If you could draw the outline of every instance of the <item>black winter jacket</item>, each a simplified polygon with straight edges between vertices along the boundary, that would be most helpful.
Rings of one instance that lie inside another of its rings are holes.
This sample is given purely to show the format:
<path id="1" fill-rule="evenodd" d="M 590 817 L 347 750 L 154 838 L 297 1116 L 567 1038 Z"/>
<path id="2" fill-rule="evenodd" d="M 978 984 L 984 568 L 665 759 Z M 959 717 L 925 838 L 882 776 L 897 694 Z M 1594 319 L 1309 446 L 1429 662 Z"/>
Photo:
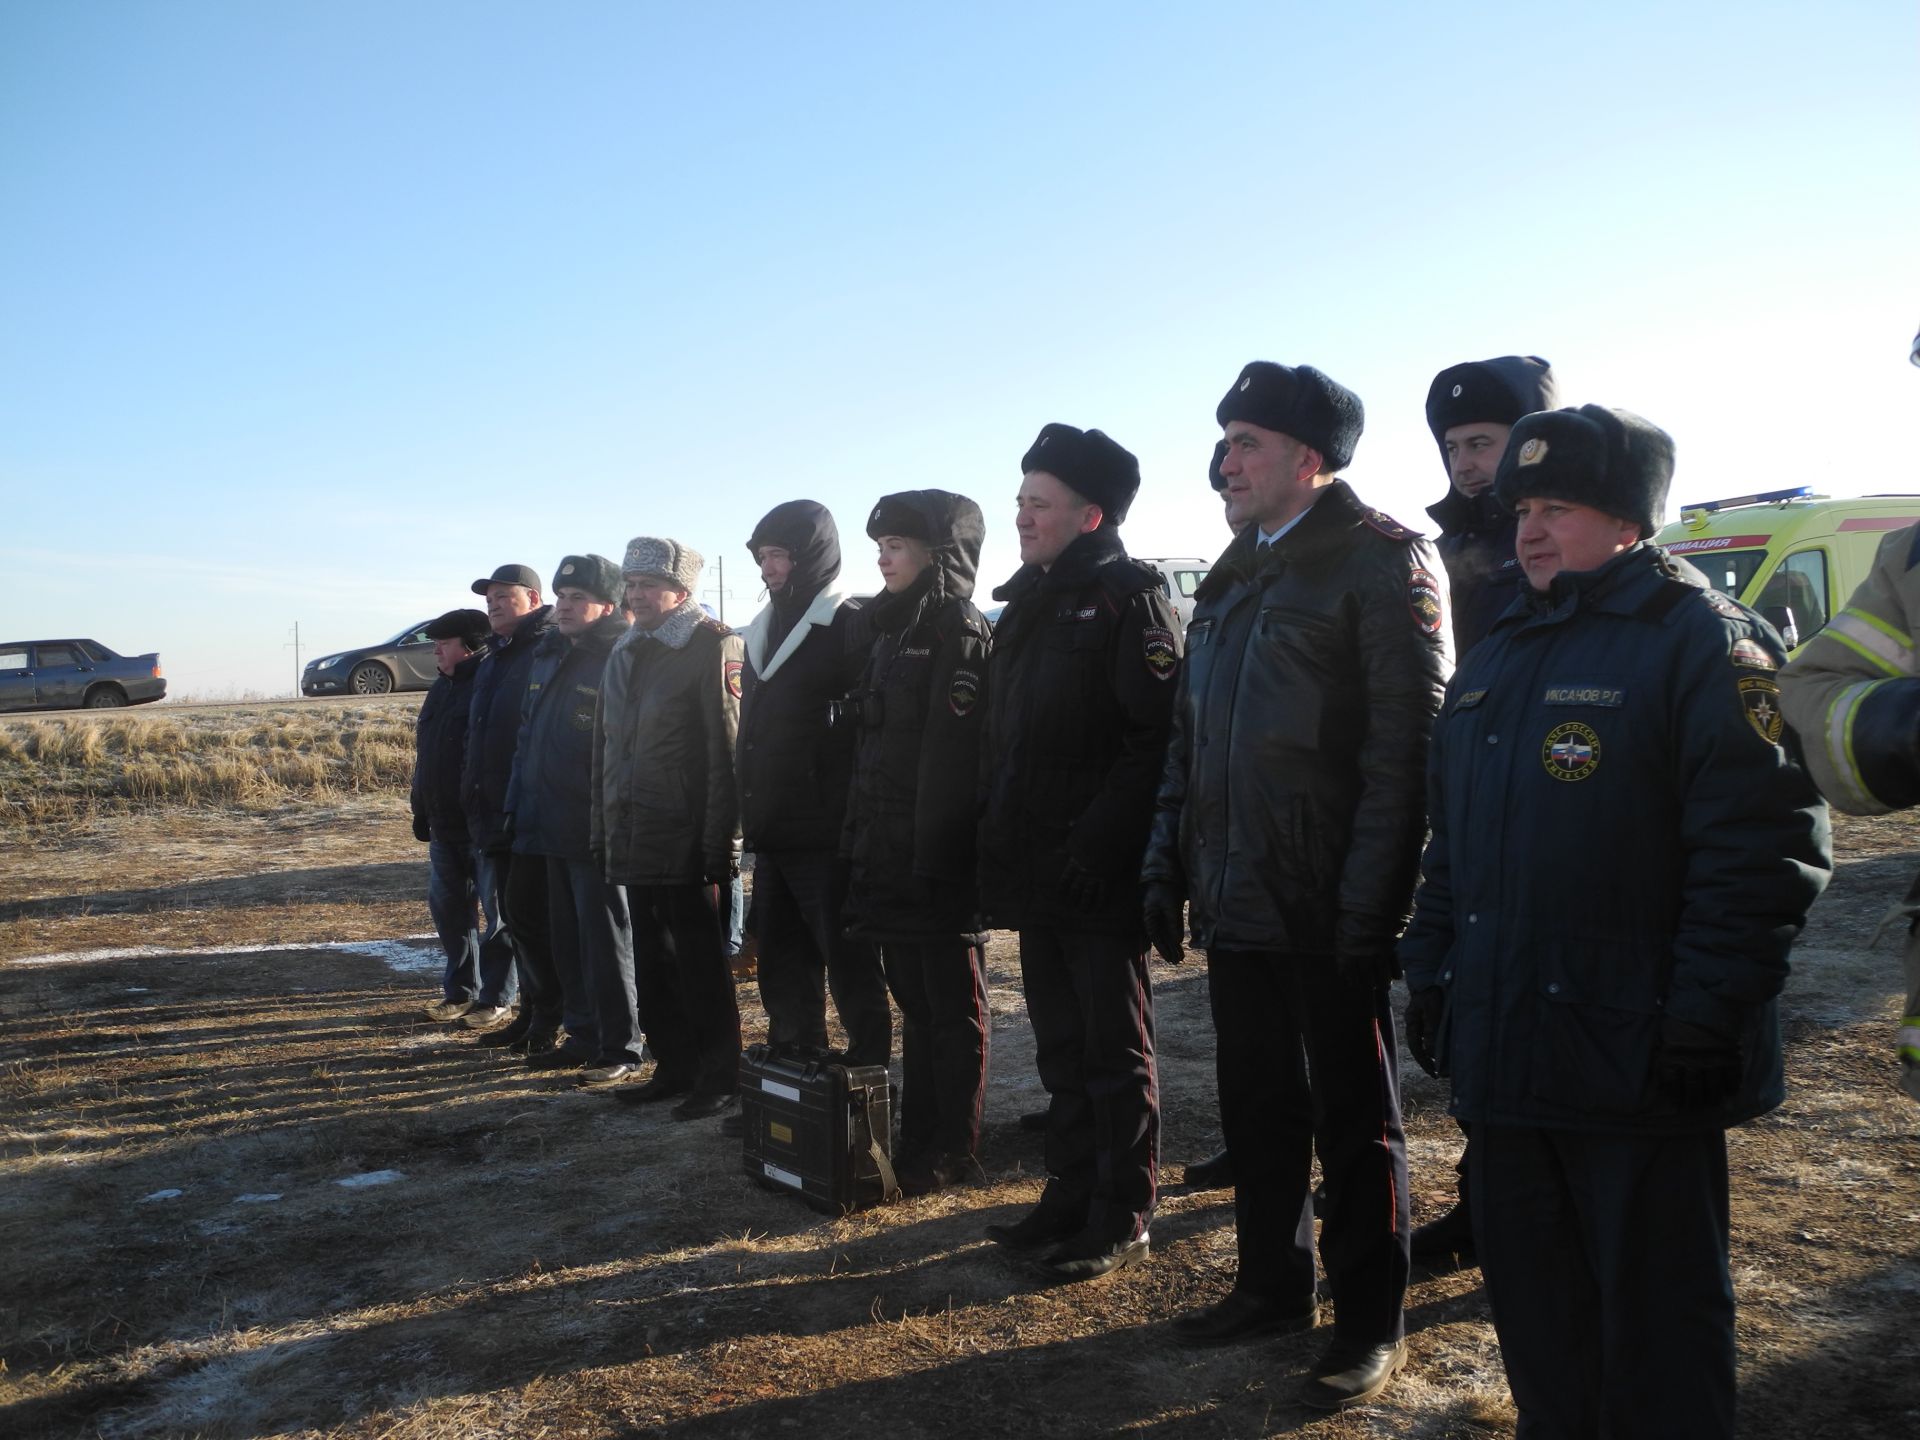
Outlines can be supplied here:
<path id="1" fill-rule="evenodd" d="M 744 848 L 753 851 L 836 851 L 840 844 L 852 767 L 854 725 L 834 722 L 835 706 L 856 681 L 866 657 L 850 641 L 859 604 L 834 583 L 841 570 L 837 534 L 831 515 L 815 502 L 795 501 L 776 507 L 757 527 L 749 549 L 775 544 L 787 550 L 794 567 L 787 583 L 743 632 L 745 659 L 736 759 Z"/>
<path id="2" fill-rule="evenodd" d="M 636 885 L 695 884 L 724 877 L 739 858 L 738 806 L 733 763 L 742 667 L 741 638 L 690 600 L 652 632 L 632 628 L 614 646 L 604 671 L 593 755 L 591 845 L 612 883 Z"/>
<path id="3" fill-rule="evenodd" d="M 1435 735 L 1429 801 L 1433 827 L 1413 920 L 1399 950 L 1412 990 L 1438 985 L 1446 994 L 1437 1053 L 1452 1082 L 1452 1111 L 1471 1122 L 1589 1130 L 1661 1132 L 1723 1127 L 1772 1109 L 1784 1096 L 1777 997 L 1788 974 L 1788 948 L 1831 872 L 1827 810 L 1782 734 L 1775 673 L 1785 654 L 1776 631 L 1744 606 L 1708 589 L 1700 573 L 1651 546 L 1635 546 L 1593 572 L 1560 574 L 1544 597 L 1529 589 L 1453 679 Z M 1653 1085 L 1664 1016 L 1739 1042 L 1746 1069 L 1741 1093 L 1714 1111 L 1680 1111 Z"/>
<path id="4" fill-rule="evenodd" d="M 1194 943 L 1201 949 L 1376 954 L 1391 946 L 1408 915 L 1424 828 L 1424 777 L 1429 732 L 1450 667 L 1433 546 L 1359 500 L 1345 482 L 1336 480 L 1261 562 L 1256 555 L 1257 526 L 1238 535 L 1197 590 L 1176 714 L 1144 871 L 1145 879 L 1180 886 L 1188 896 Z"/>
<path id="5" fill-rule="evenodd" d="M 990 626 L 970 601 L 984 527 L 973 501 L 939 492 L 911 492 L 928 498 L 925 505 L 930 533 L 945 537 L 932 548 L 932 563 L 905 592 L 880 595 L 861 612 L 854 643 L 871 634 L 872 643 L 859 685 L 848 700 L 859 725 L 842 853 L 852 862 L 846 913 L 850 932 L 877 940 L 960 936 L 983 943 L 975 867 L 979 744 L 985 712 Z"/>
<path id="6" fill-rule="evenodd" d="M 423 701 L 416 723 L 416 763 L 411 789 L 411 808 L 416 821 L 425 820 L 435 838 L 466 843 L 469 833 L 460 788 L 476 674 L 485 656 L 481 653 L 469 656 L 457 664 L 452 674 L 438 676 Z"/>
<path id="7" fill-rule="evenodd" d="M 524 693 L 521 732 L 506 802 L 510 820 L 513 852 L 583 860 L 591 857 L 592 785 L 596 712 L 603 673 L 609 654 L 627 626 L 617 610 L 591 625 L 573 641 L 556 628 L 545 631 L 536 645 Z"/>
<path id="8" fill-rule="evenodd" d="M 1523 578 L 1516 554 L 1517 519 L 1497 502 L 1490 488 L 1471 498 L 1450 487 L 1447 496 L 1426 511 L 1441 529 L 1436 544 L 1447 575 L 1454 655 L 1461 661 L 1487 635 L 1494 623 L 1521 593 Z"/>
<path id="9" fill-rule="evenodd" d="M 490 635 L 486 652 L 474 678 L 470 718 L 461 783 L 461 794 L 471 840 L 477 849 L 497 853 L 511 849 L 505 801 L 519 735 L 527 679 L 540 633 L 550 622 L 551 606 L 542 606 L 520 618 L 508 636 Z"/>
<path id="10" fill-rule="evenodd" d="M 996 628 L 988 672 L 988 711 L 982 755 L 984 806 L 978 845 L 982 901 L 989 923 L 997 928 L 1045 927 L 1137 934 L 1141 924 L 1139 875 L 1171 727 L 1181 653 L 1180 630 L 1155 569 L 1130 560 L 1118 533 L 1105 526 L 1075 539 L 1048 570 L 1026 565 L 993 594 L 1007 603 Z M 1083 911 L 1062 895 L 1059 882 L 1070 860 L 1106 883 L 1097 908 Z"/>

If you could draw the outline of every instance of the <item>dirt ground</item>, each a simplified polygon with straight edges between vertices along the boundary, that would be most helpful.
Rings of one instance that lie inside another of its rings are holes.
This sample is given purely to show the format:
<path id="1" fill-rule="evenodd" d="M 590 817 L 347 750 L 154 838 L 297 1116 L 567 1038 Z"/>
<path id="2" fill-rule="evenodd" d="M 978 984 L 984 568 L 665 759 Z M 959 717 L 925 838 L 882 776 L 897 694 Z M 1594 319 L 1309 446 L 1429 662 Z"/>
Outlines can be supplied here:
<path id="1" fill-rule="evenodd" d="M 395 797 L 361 796 L 271 814 L 154 811 L 0 836 L 0 1398 L 0 1435 L 644 1436 L 909 1435 L 1451 1437 L 1511 1435 L 1513 1421 L 1477 1270 L 1418 1279 L 1408 1301 L 1412 1367 L 1377 1406 L 1328 1419 L 1292 1402 L 1314 1337 L 1205 1353 L 1172 1347 L 1166 1320 L 1228 1287 L 1234 1258 L 1230 1194 L 1166 1187 L 1149 1265 L 1080 1287 L 1048 1288 L 980 1237 L 983 1223 L 1017 1216 L 1040 1189 L 1041 1142 L 1016 1124 L 1040 1100 L 1011 943 L 1000 936 L 991 951 L 994 1056 L 981 1184 L 836 1220 L 752 1184 L 711 1122 L 686 1125 L 528 1071 L 417 1015 L 438 966 L 425 932 L 425 864 Z M 1798 951 L 1788 997 L 1790 1098 L 1784 1110 L 1732 1136 L 1744 1432 L 1753 1436 L 1887 1436 L 1920 1422 L 1920 1113 L 1893 1088 L 1890 1023 L 1897 1014 L 1897 946 L 1862 947 L 1920 861 L 1920 826 L 1843 821 L 1843 862 Z M 1217 1145 L 1204 974 L 1156 965 L 1167 1179 Z M 1440 1089 L 1404 1059 L 1417 1221 L 1448 1204 L 1457 1139 Z M 750 1031 L 763 1021 L 750 983 L 740 992 Z"/>

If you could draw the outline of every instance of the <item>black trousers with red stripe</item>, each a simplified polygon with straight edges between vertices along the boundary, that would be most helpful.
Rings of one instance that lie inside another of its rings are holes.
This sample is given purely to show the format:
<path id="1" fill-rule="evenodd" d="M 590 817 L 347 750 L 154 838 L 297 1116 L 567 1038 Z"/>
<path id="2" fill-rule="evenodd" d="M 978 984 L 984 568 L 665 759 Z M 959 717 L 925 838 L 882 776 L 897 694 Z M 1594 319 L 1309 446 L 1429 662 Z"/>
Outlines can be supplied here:
<path id="1" fill-rule="evenodd" d="M 1326 1195 L 1319 1248 L 1334 1300 L 1337 1339 L 1365 1346 L 1397 1340 L 1404 1332 L 1403 1309 L 1409 1271 L 1408 1163 L 1399 1107 L 1395 1033 L 1387 988 L 1361 985 L 1339 977 L 1332 956 L 1216 950 L 1209 954 L 1209 988 L 1217 1039 L 1217 1075 L 1224 1139 L 1233 1161 L 1239 1258 L 1238 1287 L 1304 1311 L 1315 1294 L 1312 1158 L 1318 1152 Z"/>
<path id="2" fill-rule="evenodd" d="M 1037 1069 L 1049 1096 L 1046 1166 L 1050 1176 L 1042 1203 L 1071 1213 L 1085 1228 L 1110 1241 L 1130 1241 L 1147 1229 L 1155 1206 L 1159 1110 L 1154 1048 L 1152 996 L 1142 942 L 1123 935 L 1032 928 L 1019 931 L 1023 988 L 1035 1037 Z"/>
<path id="3" fill-rule="evenodd" d="M 882 940 L 881 949 L 887 983 L 902 1014 L 901 1041 L 902 1074 L 900 1152 L 903 1163 L 925 1158 L 974 1156 L 979 1145 L 988 1061 L 988 1010 L 982 950 L 963 939 Z"/>

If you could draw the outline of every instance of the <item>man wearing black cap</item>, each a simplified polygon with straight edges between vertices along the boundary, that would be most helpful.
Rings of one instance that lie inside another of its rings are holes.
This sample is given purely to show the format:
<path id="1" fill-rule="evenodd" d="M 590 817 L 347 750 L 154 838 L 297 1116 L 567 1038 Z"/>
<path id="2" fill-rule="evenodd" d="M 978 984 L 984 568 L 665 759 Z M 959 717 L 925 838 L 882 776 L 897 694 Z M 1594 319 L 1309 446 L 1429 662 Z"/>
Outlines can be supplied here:
<path id="1" fill-rule="evenodd" d="M 590 554 L 565 556 L 554 575 L 553 627 L 537 642 L 525 690 L 522 727 L 507 796 L 517 866 L 523 857 L 537 857 L 545 871 L 552 953 L 561 988 L 565 1044 L 527 1059 L 531 1069 L 580 1067 L 583 1086 L 613 1086 L 630 1078 L 641 1062 L 641 1041 L 635 1012 L 632 928 L 624 890 L 608 881 L 592 847 L 594 734 L 602 677 L 612 649 L 626 629 L 615 602 L 620 592 L 620 569 L 606 557 Z"/>
<path id="2" fill-rule="evenodd" d="M 475 675 L 488 627 L 485 615 L 474 609 L 448 611 L 425 626 L 424 635 L 433 642 L 438 676 L 424 700 L 416 722 L 416 763 L 410 794 L 415 838 L 430 845 L 429 910 L 446 956 L 442 1000 L 425 1008 L 428 1019 L 454 1021 L 473 1010 L 480 987 L 481 934 L 476 925 L 478 895 L 474 854 L 458 793 Z"/>
<path id="3" fill-rule="evenodd" d="M 1221 462 L 1229 521 L 1246 523 L 1199 588 L 1144 876 L 1146 930 L 1166 959 L 1179 958 L 1182 901 L 1190 902 L 1193 943 L 1208 953 L 1222 1127 L 1236 1182 L 1239 1276 L 1225 1299 L 1175 1322 L 1181 1341 L 1214 1345 L 1316 1324 L 1312 1160 L 1317 1149 L 1327 1192 L 1320 1248 L 1334 1299 L 1334 1335 L 1299 1394 L 1304 1404 L 1332 1409 L 1377 1397 L 1405 1361 L 1402 1307 L 1408 1273 L 1406 1154 L 1398 1102 L 1393 1020 L 1388 1001 L 1396 938 L 1408 912 L 1423 832 L 1426 745 L 1448 668 L 1445 616 L 1433 546 L 1358 500 L 1336 473 L 1347 465 L 1364 423 L 1359 398 L 1315 369 L 1256 362 L 1245 367 L 1216 411 L 1229 449 Z"/>
<path id="4" fill-rule="evenodd" d="M 1400 947 L 1408 981 L 1407 1044 L 1423 1068 L 1451 1076 L 1453 1113 L 1473 1126 L 1469 1158 L 1477 1248 L 1523 1435 L 1730 1437 L 1734 1432 L 1735 1346 L 1725 1129 L 1770 1110 L 1783 1098 L 1777 1001 L 1792 940 L 1831 870 L 1826 809 L 1783 737 L 1776 674 L 1785 652 L 1774 628 L 1644 539 L 1659 525 L 1674 458 L 1671 438 L 1635 414 L 1591 406 L 1533 414 L 1516 423 L 1495 481 L 1499 501 L 1518 512 L 1517 551 L 1528 588 L 1455 675 L 1433 740 L 1431 829 L 1414 918 Z"/>
<path id="5" fill-rule="evenodd" d="M 474 840 L 482 906 L 491 901 L 502 925 L 480 944 L 480 999 L 462 1023 L 488 1032 L 475 1042 L 516 1051 L 550 1050 L 561 1023 L 561 978 L 553 968 L 553 942 L 547 931 L 547 869 L 544 864 L 513 864 L 513 834 L 507 820 L 507 783 L 513 774 L 513 755 L 520 739 L 520 709 L 537 642 L 553 616 L 553 607 L 541 602 L 541 577 L 529 564 L 504 564 L 472 583 L 472 591 L 486 600 L 489 651 L 474 674 L 474 699 L 467 731 L 467 765 L 461 774 L 461 799 L 467 808 L 467 829 Z M 497 1028 L 491 1015 L 474 1022 L 490 1002 L 503 1013 L 517 992 L 521 1009 L 510 1024 Z"/>
<path id="6" fill-rule="evenodd" d="M 1520 592 L 1520 571 L 1514 543 L 1516 522 L 1510 510 L 1498 503 L 1492 485 L 1512 427 L 1525 414 L 1552 408 L 1557 392 L 1549 363 L 1537 356 L 1506 356 L 1447 367 L 1432 380 L 1424 411 L 1450 479 L 1448 494 L 1426 512 L 1441 527 L 1437 544 L 1449 581 L 1449 610 L 1455 659 L 1463 660 Z M 1473 1250 L 1467 1156 L 1463 1153 L 1456 1167 L 1460 1180 L 1459 1200 L 1442 1218 L 1414 1229 L 1410 1252 L 1415 1261 L 1429 1264 L 1454 1257 L 1470 1263 Z"/>
<path id="7" fill-rule="evenodd" d="M 883 968 L 873 944 L 847 936 L 842 914 L 848 873 L 838 854 L 852 768 L 853 726 L 833 724 L 834 706 L 846 694 L 865 659 L 847 640 L 858 607 L 840 581 L 841 553 L 836 523 L 827 508 L 809 499 L 777 504 L 755 527 L 747 544 L 768 590 L 768 604 L 743 632 L 745 654 L 736 759 L 744 849 L 755 853 L 753 880 L 759 983 L 773 1045 L 827 1046 L 826 997 L 829 988 L 846 1038 L 845 1063 L 854 1066 L 889 1064 L 892 1020 Z"/>
<path id="8" fill-rule="evenodd" d="M 1554 407 L 1557 389 L 1549 363 L 1537 356 L 1506 356 L 1451 366 L 1434 377 L 1426 401 L 1426 417 L 1451 481 L 1447 495 L 1426 511 L 1440 528 L 1437 546 L 1447 572 L 1454 655 L 1462 660 L 1519 593 L 1520 574 L 1514 548 L 1515 517 L 1494 497 L 1493 482 L 1512 426 L 1524 415 Z"/>
<path id="9" fill-rule="evenodd" d="M 1040 1076 L 1049 1094 L 1046 1185 L 1036 1207 L 1016 1222 L 987 1226 L 988 1237 L 1012 1249 L 1048 1250 L 1040 1265 L 1058 1279 L 1083 1280 L 1146 1259 L 1156 1193 L 1159 1107 L 1154 1063 L 1152 1001 L 1140 921 L 1139 871 L 1170 725 L 1181 651 L 1178 625 L 1155 569 L 1131 561 L 1117 531 L 1141 482 L 1136 458 L 1100 431 L 1049 423 L 1023 457 L 1016 521 L 1023 567 L 993 595 L 1005 603 L 989 665 L 987 721 L 980 754 L 986 799 L 978 843 L 982 901 L 990 925 L 1018 930 L 1023 980 Z"/>

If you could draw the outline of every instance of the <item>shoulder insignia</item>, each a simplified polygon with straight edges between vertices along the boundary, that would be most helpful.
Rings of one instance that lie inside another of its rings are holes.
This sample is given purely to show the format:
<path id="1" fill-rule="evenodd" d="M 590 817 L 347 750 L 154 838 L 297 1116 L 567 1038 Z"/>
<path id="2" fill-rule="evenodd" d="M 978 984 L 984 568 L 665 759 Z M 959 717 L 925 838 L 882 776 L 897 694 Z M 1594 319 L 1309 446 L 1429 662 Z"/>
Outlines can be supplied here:
<path id="1" fill-rule="evenodd" d="M 1771 675 L 1743 675 L 1736 681 L 1739 696 L 1748 720 L 1758 734 L 1770 744 L 1780 744 L 1783 732 L 1783 717 L 1779 703 L 1779 687 Z"/>
<path id="2" fill-rule="evenodd" d="M 955 716 L 964 718 L 975 708 L 979 697 L 980 676 L 972 670 L 961 668 L 954 671 L 950 684 L 948 699 L 949 707 Z"/>
<path id="3" fill-rule="evenodd" d="M 1172 678 L 1178 669 L 1178 655 L 1173 633 L 1168 628 L 1150 627 L 1142 630 L 1143 653 L 1146 666 L 1155 679 L 1164 681 Z"/>
<path id="4" fill-rule="evenodd" d="M 1750 638 L 1739 638 L 1732 643 L 1730 655 L 1731 662 L 1736 666 L 1772 672 L 1778 668 L 1776 660 L 1761 644 Z"/>
<path id="5" fill-rule="evenodd" d="M 743 684 L 743 661 L 734 659 L 726 659 L 723 664 L 723 678 L 727 693 L 736 701 L 742 698 Z"/>
<path id="6" fill-rule="evenodd" d="M 1411 529 L 1381 511 L 1368 507 L 1361 507 L 1361 518 L 1368 527 L 1390 539 L 1401 542 L 1409 542 L 1423 538 L 1422 533 Z"/>
<path id="7" fill-rule="evenodd" d="M 1443 613 L 1438 582 L 1427 569 L 1415 566 L 1408 576 L 1408 602 L 1410 613 L 1421 632 L 1430 637 L 1439 636 L 1443 622 Z"/>
<path id="8" fill-rule="evenodd" d="M 1740 605 L 1718 590 L 1708 589 L 1702 592 L 1709 606 L 1717 613 L 1725 617 L 1735 619 L 1748 619 L 1747 613 Z"/>

